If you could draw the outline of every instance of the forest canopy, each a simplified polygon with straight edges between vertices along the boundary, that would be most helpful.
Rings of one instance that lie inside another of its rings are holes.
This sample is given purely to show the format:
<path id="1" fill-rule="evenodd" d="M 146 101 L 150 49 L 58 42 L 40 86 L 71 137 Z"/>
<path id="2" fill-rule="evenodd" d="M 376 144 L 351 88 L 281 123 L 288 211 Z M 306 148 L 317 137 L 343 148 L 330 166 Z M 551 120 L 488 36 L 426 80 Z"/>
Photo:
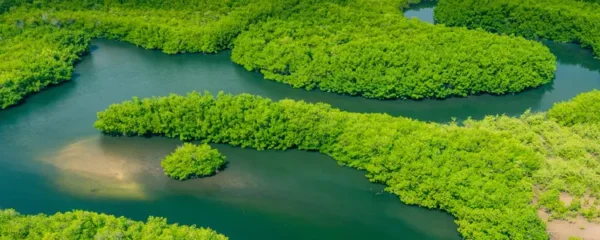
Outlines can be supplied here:
<path id="1" fill-rule="evenodd" d="M 165 174 L 170 177 L 179 180 L 185 180 L 190 178 L 214 175 L 226 163 L 225 158 L 218 150 L 212 148 L 207 144 L 195 145 L 191 143 L 185 143 L 179 147 L 172 153 L 162 160 L 161 165 L 163 168 Z"/>
<path id="2" fill-rule="evenodd" d="M 553 79 L 556 59 L 543 44 L 516 37 L 500 36 L 480 31 L 473 31 L 462 28 L 453 28 L 407 19 L 396 8 L 382 8 L 375 10 L 357 7 L 350 0 L 343 3 L 304 1 L 282 15 L 254 25 L 235 39 L 232 55 L 233 61 L 242 65 L 248 70 L 260 71 L 266 78 L 289 84 L 295 87 L 309 89 L 318 88 L 325 91 L 383 99 L 398 98 L 446 98 L 452 96 L 464 96 L 482 93 L 502 94 L 518 92 L 548 83 Z"/>
<path id="3" fill-rule="evenodd" d="M 62 213 L 58 213 L 49 216 L 44 214 L 34 215 L 22 215 L 11 209 L 4 210 L 0 209 L 0 239 L 71 239 L 75 240 L 82 239 L 185 239 L 212 240 L 227 240 L 228 238 L 208 228 L 198 228 L 194 226 L 189 226 L 173 224 L 168 224 L 166 218 L 154 217 L 149 217 L 146 222 L 134 221 L 130 219 L 80 210 Z"/>
<path id="4" fill-rule="evenodd" d="M 587 124 L 600 123 L 600 90 L 595 90 L 591 92 L 582 94 L 569 101 L 556 104 L 549 112 L 550 117 L 563 125 L 571 126 L 579 124 Z"/>
<path id="5" fill-rule="evenodd" d="M 73 65 L 83 53 L 87 52 L 90 39 L 88 35 L 81 31 L 61 29 L 50 26 L 46 26 L 22 30 L 11 27 L 4 27 L 0 26 L 0 109 L 16 104 L 20 100 L 26 95 L 38 91 L 51 84 L 55 84 L 72 79 Z"/>
<path id="6" fill-rule="evenodd" d="M 481 28 L 490 32 L 520 35 L 532 39 L 544 38 L 562 42 L 572 42 L 579 43 L 586 47 L 592 48 L 596 55 L 600 56 L 600 1 L 596 0 L 440 0 L 435 9 L 435 21 L 450 26 L 465 26 L 471 28 Z"/>

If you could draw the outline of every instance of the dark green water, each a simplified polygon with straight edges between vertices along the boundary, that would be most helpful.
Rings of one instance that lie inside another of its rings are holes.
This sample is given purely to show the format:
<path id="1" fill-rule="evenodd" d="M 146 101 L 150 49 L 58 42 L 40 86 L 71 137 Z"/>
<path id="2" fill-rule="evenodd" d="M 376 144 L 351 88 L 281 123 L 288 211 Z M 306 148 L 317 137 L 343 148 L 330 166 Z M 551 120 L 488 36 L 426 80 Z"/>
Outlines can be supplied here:
<path id="1" fill-rule="evenodd" d="M 488 114 L 519 114 L 529 108 L 535 111 L 547 110 L 554 102 L 567 100 L 579 93 L 600 87 L 600 62 L 588 51 L 571 44 L 546 43 L 559 58 L 556 80 L 550 85 L 515 95 L 503 96 L 486 95 L 445 100 L 403 101 L 381 101 L 292 88 L 286 85 L 262 79 L 259 74 L 248 72 L 230 61 L 228 52 L 211 55 L 190 54 L 171 56 L 155 51 L 144 50 L 129 44 L 96 39 L 93 43 L 93 52 L 76 65 L 76 75 L 72 81 L 46 90 L 27 99 L 22 105 L 0 112 L 0 208 L 14 208 L 23 213 L 46 213 L 82 209 L 121 215 L 141 220 L 150 215 L 164 216 L 175 222 L 208 226 L 235 239 L 459 239 L 451 216 L 442 212 L 404 205 L 394 196 L 382 192 L 383 186 L 369 183 L 362 172 L 337 166 L 334 160 L 319 153 L 296 151 L 259 151 L 214 144 L 227 158 L 230 163 L 228 168 L 214 177 L 183 182 L 172 181 L 162 175 L 159 160 L 181 143 L 177 140 L 161 138 L 117 138 L 101 136 L 92 126 L 97 113 L 109 105 L 135 96 L 146 97 L 205 90 L 257 94 L 276 99 L 289 98 L 315 102 L 326 102 L 348 111 L 365 112 L 384 112 L 431 121 L 447 121 L 452 117 L 463 119 L 469 116 L 480 118 Z M 419 5 L 406 14 L 425 18 L 433 13 L 432 7 Z"/>
<path id="2" fill-rule="evenodd" d="M 408 9 L 404 11 L 404 15 L 408 18 L 416 18 L 422 21 L 428 22 L 430 23 L 434 23 L 434 10 L 436 3 L 437 2 L 432 1 L 430 2 L 425 2 L 413 5 Z"/>

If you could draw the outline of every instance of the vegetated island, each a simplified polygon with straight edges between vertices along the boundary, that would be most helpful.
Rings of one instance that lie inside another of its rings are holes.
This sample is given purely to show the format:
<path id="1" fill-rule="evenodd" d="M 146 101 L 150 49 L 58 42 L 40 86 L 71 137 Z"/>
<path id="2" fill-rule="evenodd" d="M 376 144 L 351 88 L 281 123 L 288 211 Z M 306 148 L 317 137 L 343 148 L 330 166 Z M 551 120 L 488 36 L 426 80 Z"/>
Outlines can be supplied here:
<path id="1" fill-rule="evenodd" d="M 125 218 L 85 211 L 75 211 L 63 213 L 58 213 L 49 216 L 44 214 L 36 215 L 22 215 L 11 209 L 4 210 L 0 209 L 0 235 L 2 239 L 118 239 L 187 239 L 210 240 L 227 240 L 228 238 L 208 228 L 198 228 L 194 226 L 189 226 L 173 224 L 167 224 L 166 218 L 154 217 L 149 217 L 146 222 L 135 221 Z"/>
<path id="2" fill-rule="evenodd" d="M 426 123 L 402 117 L 393 117 L 386 114 L 368 114 L 344 112 L 322 103 L 313 104 L 290 100 L 274 101 L 250 94 L 232 95 L 220 93 L 215 97 L 209 94 L 192 93 L 186 96 L 175 95 L 128 101 L 113 105 L 99 114 L 95 127 L 109 135 L 158 135 L 185 140 L 198 140 L 261 149 L 282 149 L 295 148 L 318 151 L 331 156 L 341 164 L 366 171 L 370 181 L 387 184 L 386 190 L 398 195 L 404 203 L 442 209 L 455 216 L 461 235 L 467 239 L 548 239 L 545 223 L 538 216 L 538 209 L 545 210 L 554 220 L 582 216 L 590 220 L 598 220 L 600 215 L 600 202 L 592 200 L 600 196 L 600 166 L 598 157 L 600 153 L 600 108 L 594 107 L 600 100 L 600 90 L 578 96 L 570 102 L 558 104 L 547 113 L 524 113 L 521 117 L 489 116 L 482 120 L 467 120 L 461 125 L 454 123 L 444 124 Z M 561 193 L 575 198 L 568 205 L 561 201 Z"/>
<path id="3" fill-rule="evenodd" d="M 428 98 L 443 98 L 484 93 L 499 94 L 513 93 L 548 83 L 553 79 L 557 60 L 543 44 L 517 37 L 501 36 L 485 32 L 430 24 L 414 19 L 407 19 L 395 4 L 369 1 L 348 1 L 344 4 L 333 1 L 303 1 L 286 13 L 251 26 L 235 39 L 231 59 L 249 70 L 259 70 L 266 78 L 289 84 L 295 87 L 310 89 L 317 88 L 326 91 L 382 99 L 405 98 L 417 99 Z"/>
<path id="4" fill-rule="evenodd" d="M 225 157 L 217 150 L 212 148 L 207 144 L 196 145 L 189 143 L 183 143 L 185 144 L 177 148 L 174 152 L 170 154 L 161 162 L 165 175 L 178 180 L 186 180 L 192 178 L 210 176 L 215 174 L 226 164 Z"/>
<path id="5" fill-rule="evenodd" d="M 600 57 L 600 18 L 600 1 L 596 0 L 439 0 L 435 10 L 435 21 L 450 26 L 465 26 L 471 28 L 481 28 L 490 32 L 520 35 L 532 39 L 542 38 L 554 40 L 560 42 L 572 42 L 581 44 L 592 49 L 596 55 Z"/>
<path id="6" fill-rule="evenodd" d="M 404 18 L 400 10 L 417 1 L 401 0 L 256 0 L 124 1 L 26 1 L 4 1 L 0 6 L 0 108 L 6 108 L 17 103 L 27 95 L 39 91 L 49 85 L 71 80 L 74 62 L 87 52 L 90 38 L 104 38 L 126 41 L 148 49 L 160 49 L 169 54 L 192 52 L 212 53 L 229 48 L 233 49 L 232 59 L 248 69 L 262 72 L 266 78 L 309 89 L 317 87 L 326 91 L 376 98 L 442 98 L 482 93 L 502 94 L 518 92 L 550 82 L 554 75 L 556 59 L 543 44 L 516 37 L 502 36 L 484 32 L 424 23 Z"/>

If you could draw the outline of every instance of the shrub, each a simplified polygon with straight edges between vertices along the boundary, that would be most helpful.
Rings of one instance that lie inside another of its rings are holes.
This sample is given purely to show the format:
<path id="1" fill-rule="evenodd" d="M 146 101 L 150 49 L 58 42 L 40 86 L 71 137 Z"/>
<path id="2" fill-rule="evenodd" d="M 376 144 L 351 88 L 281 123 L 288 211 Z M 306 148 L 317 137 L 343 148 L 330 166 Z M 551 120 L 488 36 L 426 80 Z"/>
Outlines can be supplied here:
<path id="1" fill-rule="evenodd" d="M 572 126 L 577 124 L 596 123 L 600 123 L 600 90 L 593 90 L 595 91 L 580 94 L 573 99 L 572 100 L 555 104 L 552 109 L 549 110 L 549 117 L 563 125 Z"/>
<path id="2" fill-rule="evenodd" d="M 79 60 L 79 56 L 88 51 L 90 36 L 81 31 L 61 29 L 49 26 L 32 29 L 19 30 L 14 28 L 0 28 L 0 110 L 15 104 L 28 94 L 37 92 L 49 85 L 60 83 L 71 79 L 74 61 Z"/>
<path id="3" fill-rule="evenodd" d="M 204 144 L 196 146 L 190 143 L 185 143 L 184 145 L 179 147 L 171 154 L 166 157 L 161 163 L 161 164 L 166 175 L 178 180 L 184 180 L 195 177 L 202 177 L 212 175 L 216 173 L 218 169 L 222 167 L 225 163 L 225 157 L 220 154 L 217 149 L 211 149 L 210 145 Z"/>

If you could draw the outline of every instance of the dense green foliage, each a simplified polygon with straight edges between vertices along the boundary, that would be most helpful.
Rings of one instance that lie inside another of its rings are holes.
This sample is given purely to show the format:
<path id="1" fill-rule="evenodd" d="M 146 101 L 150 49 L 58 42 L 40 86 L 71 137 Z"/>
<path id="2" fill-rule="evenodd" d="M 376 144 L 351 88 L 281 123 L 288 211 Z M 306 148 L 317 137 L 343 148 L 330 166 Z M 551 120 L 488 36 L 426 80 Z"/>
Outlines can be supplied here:
<path id="1" fill-rule="evenodd" d="M 563 125 L 572 126 L 577 124 L 600 123 L 600 90 L 596 90 L 591 92 L 582 94 L 579 95 L 570 101 L 556 104 L 549 112 L 549 116 Z"/>
<path id="2" fill-rule="evenodd" d="M 550 82 L 554 75 L 556 59 L 543 44 L 515 37 L 499 36 L 481 31 L 472 31 L 461 28 L 452 28 L 406 19 L 397 8 L 379 7 L 364 8 L 356 5 L 374 6 L 364 2 L 351 1 L 321 1 L 317 2 L 305 1 L 280 16 L 252 26 L 235 40 L 232 56 L 234 62 L 244 65 L 247 70 L 259 70 L 266 78 L 289 84 L 295 87 L 312 89 L 318 86 L 321 90 L 375 98 L 444 98 L 455 95 L 464 96 L 471 94 L 486 93 L 502 94 L 518 92 Z"/>
<path id="3" fill-rule="evenodd" d="M 208 144 L 196 145 L 190 143 L 186 143 L 179 147 L 171 154 L 166 157 L 161 163 L 165 174 L 168 176 L 178 180 L 184 180 L 195 177 L 200 177 L 212 175 L 226 163 L 225 158 L 216 149 L 212 149 Z"/>
<path id="4" fill-rule="evenodd" d="M 0 109 L 15 104 L 27 94 L 38 91 L 48 85 L 70 80 L 72 75 L 73 63 L 78 60 L 80 55 L 87 51 L 90 38 L 81 31 L 61 29 L 49 26 L 32 29 L 23 29 L 15 27 L 6 27 L 0 26 Z"/>
<path id="5" fill-rule="evenodd" d="M 531 205 L 534 172 L 543 164 L 543 156 L 511 137 L 512 133 L 491 130 L 484 128 L 463 128 L 455 124 L 445 125 L 431 124 L 383 114 L 364 114 L 343 112 L 324 104 L 310 104 L 290 100 L 274 101 L 245 94 L 235 96 L 220 94 L 216 97 L 192 93 L 186 97 L 174 95 L 167 97 L 128 101 L 120 104 L 110 106 L 106 111 L 99 113 L 95 126 L 107 134 L 124 135 L 163 135 L 188 140 L 194 139 L 264 149 L 276 149 L 297 148 L 308 150 L 317 150 L 331 156 L 341 164 L 368 171 L 369 180 L 388 184 L 387 190 L 400 196 L 402 201 L 427 207 L 443 209 L 456 216 L 460 233 L 468 239 L 546 239 L 545 225 L 537 216 L 535 206 Z"/>
<path id="6" fill-rule="evenodd" d="M 21 4 L 28 2 L 27 0 L 0 0 L 0 14 L 1 14 L 10 10 L 11 8 L 19 6 Z"/>
<path id="7" fill-rule="evenodd" d="M 184 1 L 86 1 L 53 1 L 47 0 L 34 4 L 26 5 L 3 16 L 3 22 L 8 25 L 19 21 L 26 27 L 34 27 L 42 25 L 52 25 L 63 28 L 82 30 L 94 37 L 123 40 L 148 49 L 160 49 L 167 53 L 196 52 L 214 52 L 230 47 L 234 38 L 250 24 L 281 10 L 288 4 L 288 0 L 232 0 L 208 1 L 204 0 Z"/>
<path id="8" fill-rule="evenodd" d="M 115 217 L 115 216 L 83 211 L 76 211 L 63 213 L 59 213 L 50 216 L 44 215 L 22 215 L 10 209 L 6 210 L 0 210 L 0 239 L 43 239 L 47 240 L 60 239 L 64 240 L 71 239 L 75 240 L 84 239 L 138 239 L 143 240 L 158 239 L 162 240 L 175 239 L 225 240 L 228 238 L 210 229 L 200 228 L 193 226 L 189 226 L 173 224 L 167 224 L 166 219 L 157 217 L 149 217 L 146 223 L 135 221 L 122 217 Z"/>
<path id="9" fill-rule="evenodd" d="M 536 187 L 535 196 L 538 208 L 544 209 L 550 213 L 552 218 L 568 219 L 581 215 L 593 221 L 600 221 L 600 201 L 593 201 L 600 196 L 600 124 L 599 120 L 593 124 L 578 125 L 571 127 L 566 127 L 555 121 L 546 114 L 536 114 L 526 113 L 518 119 L 504 116 L 494 117 L 488 117 L 481 121 L 466 121 L 464 126 L 472 128 L 482 128 L 506 133 L 517 139 L 525 146 L 535 151 L 546 159 L 539 170 L 534 173 L 533 178 Z M 567 203 L 560 200 L 561 194 L 574 198 L 571 202 Z"/>
<path id="10" fill-rule="evenodd" d="M 545 38 L 563 42 L 576 42 L 592 48 L 596 54 L 600 56 L 600 1 L 594 0 L 579 1 L 575 0 L 440 0 L 435 10 L 435 21 L 451 26 L 466 26 L 472 28 L 482 28 L 488 31 L 520 35 L 530 38 Z"/>

